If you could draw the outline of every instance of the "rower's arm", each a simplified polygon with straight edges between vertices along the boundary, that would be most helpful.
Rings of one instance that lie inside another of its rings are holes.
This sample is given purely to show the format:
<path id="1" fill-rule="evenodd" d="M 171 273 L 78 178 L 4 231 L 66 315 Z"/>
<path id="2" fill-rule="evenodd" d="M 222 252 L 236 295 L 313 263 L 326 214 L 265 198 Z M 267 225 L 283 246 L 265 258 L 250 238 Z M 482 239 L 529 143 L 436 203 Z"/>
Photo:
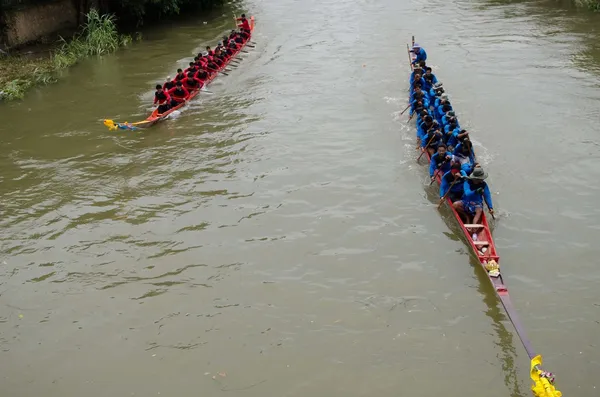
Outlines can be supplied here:
<path id="1" fill-rule="evenodd" d="M 471 188 L 468 181 L 466 180 L 465 179 L 463 187 L 464 191 L 464 195 L 467 196 L 471 196 L 475 193 L 474 192 Z"/>
<path id="2" fill-rule="evenodd" d="M 437 169 L 436 165 L 437 153 L 431 157 L 429 170 L 430 176 L 431 177 L 433 177 L 435 175 L 436 167 Z"/>
<path id="3" fill-rule="evenodd" d="M 486 182 L 484 189 L 483 196 L 485 201 L 487 205 L 490 210 L 493 210 L 493 206 L 491 194 L 488 186 Z"/>

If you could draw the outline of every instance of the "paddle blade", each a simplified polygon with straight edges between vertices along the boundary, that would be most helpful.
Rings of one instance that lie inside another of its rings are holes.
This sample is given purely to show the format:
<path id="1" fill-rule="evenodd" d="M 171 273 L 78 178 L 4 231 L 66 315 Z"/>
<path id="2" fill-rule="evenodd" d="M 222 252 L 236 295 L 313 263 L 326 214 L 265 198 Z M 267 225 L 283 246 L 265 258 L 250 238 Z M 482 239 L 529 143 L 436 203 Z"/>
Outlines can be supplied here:
<path id="1" fill-rule="evenodd" d="M 532 389 L 533 395 L 536 397 L 561 397 L 562 393 L 554 388 L 554 378 L 552 374 L 541 370 L 542 360 L 542 355 L 538 355 L 531 360 L 531 366 L 530 375 L 533 382 Z"/>
<path id="2" fill-rule="evenodd" d="M 109 119 L 105 119 L 103 123 L 110 131 L 117 130 L 118 128 L 118 127 L 114 122 L 114 121 Z"/>

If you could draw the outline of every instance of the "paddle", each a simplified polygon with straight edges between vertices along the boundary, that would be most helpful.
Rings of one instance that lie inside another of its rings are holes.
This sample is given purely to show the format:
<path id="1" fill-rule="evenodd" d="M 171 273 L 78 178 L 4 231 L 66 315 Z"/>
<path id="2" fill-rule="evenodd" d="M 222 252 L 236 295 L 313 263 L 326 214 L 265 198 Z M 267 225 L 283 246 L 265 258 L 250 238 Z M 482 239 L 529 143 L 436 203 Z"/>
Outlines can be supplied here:
<path id="1" fill-rule="evenodd" d="M 457 183 L 462 180 L 462 176 L 461 178 L 456 179 L 449 187 L 447 192 L 445 194 L 441 199 L 439 204 L 438 205 L 438 209 L 440 208 L 447 198 L 451 191 L 451 188 Z"/>
<path id="2" fill-rule="evenodd" d="M 437 169 L 434 174 L 434 175 L 431 179 L 431 181 L 429 185 L 430 186 L 435 182 L 440 170 L 441 169 Z"/>
<path id="3" fill-rule="evenodd" d="M 408 110 L 411 106 L 410 102 L 405 109 L 399 114 L 402 115 L 407 111 L 405 110 Z"/>
<path id="4" fill-rule="evenodd" d="M 229 75 L 228 73 L 214 69 L 211 68 L 207 66 L 206 68 L 211 71 L 221 73 L 227 76 Z"/>
<path id="5" fill-rule="evenodd" d="M 433 177 L 432 178 L 429 186 L 431 186 L 436 179 L 436 178 L 439 173 L 440 170 L 441 172 L 441 167 L 450 160 L 448 159 L 445 160 L 439 165 L 436 170 Z"/>
<path id="6" fill-rule="evenodd" d="M 447 158 L 447 159 L 442 162 L 442 164 L 438 165 L 437 171 L 436 169 L 434 174 L 432 178 L 431 179 L 431 183 L 428 185 L 430 186 L 434 184 L 432 183 L 436 180 L 435 179 L 439 173 L 442 169 L 443 165 L 447 163 L 447 162 L 451 160 Z"/>
<path id="7" fill-rule="evenodd" d="M 488 211 L 494 221 L 496 219 L 494 215 L 494 210 L 489 208 L 489 204 L 488 206 L 487 203 L 486 204 L 488 208 Z"/>
<path id="8" fill-rule="evenodd" d="M 413 70 L 412 57 L 411 57 L 409 44 L 407 44 L 407 52 L 409 59 L 409 63 L 411 70 Z"/>
<path id="9" fill-rule="evenodd" d="M 427 143 L 424 150 L 422 147 L 422 151 L 420 155 L 417 159 L 417 163 L 425 152 L 426 152 L 429 145 L 432 142 L 436 135 L 434 134 L 431 138 Z"/>

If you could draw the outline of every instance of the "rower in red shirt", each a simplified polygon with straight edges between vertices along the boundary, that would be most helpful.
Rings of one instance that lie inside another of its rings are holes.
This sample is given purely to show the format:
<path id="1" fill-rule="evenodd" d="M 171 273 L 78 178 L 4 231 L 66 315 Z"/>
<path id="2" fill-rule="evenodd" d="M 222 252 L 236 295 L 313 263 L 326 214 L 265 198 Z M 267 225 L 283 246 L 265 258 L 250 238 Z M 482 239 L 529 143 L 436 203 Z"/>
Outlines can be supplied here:
<path id="1" fill-rule="evenodd" d="M 161 114 L 167 111 L 170 107 L 171 99 L 168 93 L 164 91 L 162 85 L 159 84 L 155 86 L 156 90 L 154 100 L 154 104 L 159 104 L 158 109 L 158 113 Z"/>
<path id="2" fill-rule="evenodd" d="M 231 35 L 230 36 L 229 42 L 228 44 L 228 48 L 233 49 L 231 50 L 236 51 L 240 48 L 239 47 L 235 40 L 235 35 L 233 34 Z"/>
<path id="3" fill-rule="evenodd" d="M 185 79 L 186 77 L 186 75 L 180 67 L 178 70 L 177 68 L 177 75 L 175 77 L 174 81 L 181 81 Z"/>
<path id="4" fill-rule="evenodd" d="M 207 63 L 207 59 L 201 54 L 203 53 L 199 53 L 197 59 L 196 64 L 201 70 Z"/>
<path id="5" fill-rule="evenodd" d="M 207 71 L 203 69 L 201 69 L 196 73 L 195 78 L 199 80 L 204 84 L 206 83 L 204 82 L 208 79 L 209 75 Z"/>
<path id="6" fill-rule="evenodd" d="M 224 63 L 225 62 L 222 56 L 221 51 L 220 49 L 216 49 L 214 54 L 213 57 L 213 62 L 219 67 L 221 67 Z"/>
<path id="7" fill-rule="evenodd" d="M 193 62 L 191 62 L 190 61 L 189 66 L 184 72 L 186 76 L 191 72 L 195 74 L 198 70 L 198 69 L 197 65 Z"/>
<path id="8" fill-rule="evenodd" d="M 190 92 L 201 89 L 203 86 L 205 84 L 193 75 L 195 74 L 189 73 L 187 78 L 181 83 L 183 83 L 183 87 Z"/>
<path id="9" fill-rule="evenodd" d="M 246 18 L 245 14 L 242 14 L 240 18 L 236 18 L 237 21 L 241 21 L 241 24 L 238 24 L 238 27 L 240 27 L 245 30 L 249 32 L 251 30 L 249 22 Z"/>
<path id="10" fill-rule="evenodd" d="M 209 60 L 208 64 L 207 65 L 208 70 L 214 71 L 218 71 L 219 67 L 215 61 L 214 57 L 213 59 Z"/>
<path id="11" fill-rule="evenodd" d="M 163 85 L 163 90 L 168 92 L 170 89 L 174 88 L 176 84 L 174 83 L 176 82 L 172 81 L 170 76 L 168 76 L 164 84 Z"/>
<path id="12" fill-rule="evenodd" d="M 247 31 L 243 29 L 242 28 L 239 34 L 245 42 L 250 36 L 250 31 Z"/>
<path id="13" fill-rule="evenodd" d="M 238 49 L 245 41 L 244 37 L 239 33 L 236 32 L 234 39 L 235 43 L 238 44 Z"/>
<path id="14" fill-rule="evenodd" d="M 184 87 L 181 81 L 178 81 L 175 87 L 168 91 L 168 94 L 172 97 L 171 104 L 173 107 L 178 105 L 183 102 L 189 99 L 190 95 L 189 91 Z"/>

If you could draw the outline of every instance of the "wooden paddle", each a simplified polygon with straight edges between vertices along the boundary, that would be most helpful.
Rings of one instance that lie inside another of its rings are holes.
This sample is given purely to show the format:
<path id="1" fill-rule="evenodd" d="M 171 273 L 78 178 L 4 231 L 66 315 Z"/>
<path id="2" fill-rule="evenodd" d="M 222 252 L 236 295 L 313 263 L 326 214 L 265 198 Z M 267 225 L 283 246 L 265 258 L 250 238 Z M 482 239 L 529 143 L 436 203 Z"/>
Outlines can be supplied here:
<path id="1" fill-rule="evenodd" d="M 434 181 L 435 182 L 440 170 L 441 169 L 437 169 L 434 174 L 434 175 L 431 179 L 431 181 L 429 185 L 429 186 L 433 185 Z"/>
<path id="2" fill-rule="evenodd" d="M 221 73 L 227 76 L 228 76 L 228 73 L 214 69 L 211 68 L 207 66 L 207 69 L 211 71 Z"/>
<path id="3" fill-rule="evenodd" d="M 449 159 L 445 159 L 443 163 L 438 166 L 430 183 L 430 187 L 436 179 L 437 176 L 441 170 L 441 168 L 445 163 L 449 161 Z"/>
<path id="4" fill-rule="evenodd" d="M 489 205 L 487 205 L 487 203 L 486 202 L 487 207 L 488 207 L 488 211 L 494 221 L 495 220 L 497 219 L 495 218 L 493 209 L 491 209 L 490 210 Z"/>
<path id="5" fill-rule="evenodd" d="M 411 70 L 413 70 L 412 57 L 411 57 L 409 44 L 407 44 L 407 51 L 409 59 L 409 63 Z"/>
<path id="6" fill-rule="evenodd" d="M 447 192 L 445 194 L 441 199 L 439 204 L 438 205 L 438 209 L 440 208 L 447 198 L 451 191 L 451 188 L 457 183 L 462 180 L 462 178 L 458 178 L 460 179 L 455 180 L 449 187 Z"/>
<path id="7" fill-rule="evenodd" d="M 410 108 L 411 104 L 409 103 L 405 109 L 399 114 L 402 115 L 407 111 L 405 110 L 408 110 Z"/>
<path id="8" fill-rule="evenodd" d="M 422 149 L 422 151 L 420 155 L 417 159 L 417 163 L 418 162 L 427 149 L 429 145 L 432 141 L 435 136 L 435 133 L 427 143 L 424 149 Z"/>

